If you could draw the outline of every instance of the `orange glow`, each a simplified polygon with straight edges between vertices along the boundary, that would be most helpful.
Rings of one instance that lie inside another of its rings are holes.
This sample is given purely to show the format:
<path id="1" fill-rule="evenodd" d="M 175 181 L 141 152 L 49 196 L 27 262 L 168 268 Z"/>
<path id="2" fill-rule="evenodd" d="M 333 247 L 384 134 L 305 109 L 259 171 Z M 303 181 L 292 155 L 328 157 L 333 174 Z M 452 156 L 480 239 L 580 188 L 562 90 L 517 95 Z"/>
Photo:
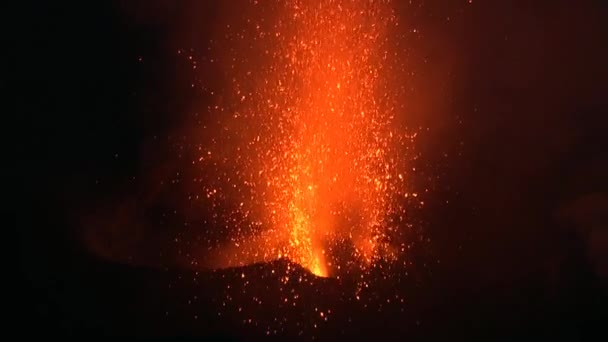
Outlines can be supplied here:
<path id="1" fill-rule="evenodd" d="M 229 267 L 286 258 L 318 276 L 328 277 L 346 259 L 334 248 L 337 242 L 348 241 L 353 252 L 347 257 L 356 261 L 360 268 L 365 268 L 381 257 L 391 257 L 394 249 L 388 245 L 388 234 L 395 226 L 390 217 L 404 215 L 401 203 L 406 187 L 405 171 L 406 151 L 413 141 L 394 121 L 403 111 L 399 99 L 403 88 L 391 79 L 404 71 L 396 61 L 397 49 L 391 38 L 397 23 L 389 1 L 347 1 L 323 0 L 319 1 L 289 1 L 271 6 L 272 19 L 247 19 L 238 27 L 230 27 L 224 39 L 232 46 L 227 55 L 227 78 L 230 90 L 210 112 L 219 119 L 215 129 L 210 128 L 211 142 L 202 151 L 203 166 L 213 168 L 216 177 L 206 190 L 214 208 L 233 207 L 225 220 L 234 226 L 231 242 L 219 247 L 209 259 L 212 267 Z"/>

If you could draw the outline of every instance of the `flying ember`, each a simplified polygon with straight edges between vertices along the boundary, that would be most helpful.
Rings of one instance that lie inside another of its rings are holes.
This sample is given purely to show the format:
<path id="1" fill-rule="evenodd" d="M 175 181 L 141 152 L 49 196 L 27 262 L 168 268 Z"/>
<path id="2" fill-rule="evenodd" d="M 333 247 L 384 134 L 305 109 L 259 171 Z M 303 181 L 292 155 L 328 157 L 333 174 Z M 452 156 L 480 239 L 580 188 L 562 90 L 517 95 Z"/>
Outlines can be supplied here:
<path id="1" fill-rule="evenodd" d="M 403 121 L 402 86 L 398 78 L 405 73 L 398 56 L 397 21 L 389 1 L 322 0 L 318 1 L 281 1 L 262 4 L 252 3 L 258 12 L 246 14 L 224 30 L 225 36 L 213 42 L 223 53 L 209 63 L 222 66 L 223 77 L 227 82 L 220 91 L 210 91 L 215 103 L 209 107 L 210 121 L 205 123 L 198 161 L 204 176 L 205 191 L 216 225 L 226 227 L 230 238 L 211 249 L 207 258 L 209 267 L 220 268 L 233 267 L 284 258 L 305 268 L 317 276 L 337 276 L 342 273 L 366 269 L 381 259 L 395 259 L 400 249 L 391 241 L 404 218 L 404 202 L 408 186 L 406 167 L 413 139 L 400 125 Z"/>

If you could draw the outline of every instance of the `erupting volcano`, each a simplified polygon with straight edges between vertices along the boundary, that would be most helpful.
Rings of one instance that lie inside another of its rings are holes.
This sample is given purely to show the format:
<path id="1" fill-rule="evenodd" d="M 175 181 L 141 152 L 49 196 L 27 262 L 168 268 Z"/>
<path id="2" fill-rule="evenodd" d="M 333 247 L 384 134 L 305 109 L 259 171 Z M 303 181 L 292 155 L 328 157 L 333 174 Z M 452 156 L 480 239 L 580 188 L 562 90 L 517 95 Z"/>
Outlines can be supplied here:
<path id="1" fill-rule="evenodd" d="M 227 84 L 220 91 L 208 90 L 216 103 L 209 107 L 209 120 L 205 121 L 196 165 L 200 165 L 202 183 L 213 217 L 212 225 L 225 228 L 230 238 L 210 247 L 206 257 L 208 267 L 219 268 L 233 267 L 284 258 L 300 265 L 318 276 L 338 276 L 351 270 L 365 270 L 377 260 L 397 258 L 403 246 L 395 242 L 405 217 L 404 205 L 408 187 L 407 164 L 415 134 L 407 134 L 401 125 L 404 106 L 402 102 L 404 67 L 398 57 L 399 37 L 395 30 L 398 24 L 389 1 L 324 1 L 281 1 L 263 5 L 253 1 L 254 13 L 226 26 L 223 37 L 212 42 L 212 46 L 225 51 L 207 62 L 222 68 Z"/>
<path id="2" fill-rule="evenodd" d="M 7 136 L 6 180 L 15 185 L 8 194 L 6 241 L 18 249 L 9 255 L 19 270 L 10 276 L 10 325 L 18 335 L 92 336 L 245 341 L 277 340 L 298 341 L 514 340 L 518 338 L 591 340 L 605 331 L 605 298 L 608 288 L 608 143 L 608 88 L 607 1 L 247 0 L 117 0 L 113 1 L 17 1 L 4 12 L 25 17 L 7 22 L 6 63 L 11 72 L 2 74 L 3 92 L 9 91 Z"/>

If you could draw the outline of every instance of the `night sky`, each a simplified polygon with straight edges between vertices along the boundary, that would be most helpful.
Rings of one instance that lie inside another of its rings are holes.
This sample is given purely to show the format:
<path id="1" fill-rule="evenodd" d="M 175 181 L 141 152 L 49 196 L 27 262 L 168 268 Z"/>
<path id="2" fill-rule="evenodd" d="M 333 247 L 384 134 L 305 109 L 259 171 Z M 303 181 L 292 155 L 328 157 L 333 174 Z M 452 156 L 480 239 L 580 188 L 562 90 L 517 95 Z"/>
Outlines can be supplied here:
<path id="1" fill-rule="evenodd" d="M 599 314 L 605 307 L 608 282 L 608 62 L 608 7 L 605 1 L 427 1 L 395 1 L 400 21 L 422 33 L 409 40 L 412 92 L 409 118 L 411 126 L 424 128 L 417 141 L 416 182 L 425 189 L 425 206 L 411 214 L 424 239 L 412 249 L 409 280 L 392 289 L 406 296 L 405 311 L 351 311 L 349 323 L 333 323 L 303 337 L 400 340 L 413 339 L 435 340 L 480 338 L 501 339 L 534 337 L 579 340 L 605 335 L 605 321 Z M 103 225 L 116 202 L 147 203 L 150 214 L 163 216 L 167 203 L 175 205 L 171 188 L 149 189 L 147 184 L 174 171 L 177 145 L 188 130 L 189 116 L 210 101 L 190 86 L 194 78 L 189 65 L 176 51 L 191 48 L 204 52 L 207 40 L 221 28 L 222 18 L 236 9 L 216 1 L 129 1 L 27 2 L 5 12 L 15 20 L 5 32 L 5 73 L 1 87 L 10 97 L 3 113 L 17 122 L 5 125 L 5 147 L 16 160 L 6 162 L 11 179 L 4 180 L 15 193 L 7 197 L 9 222 L 16 235 L 5 243 L 18 246 L 8 263 L 16 262 L 15 290 L 7 294 L 15 308 L 8 313 L 18 334 L 66 337 L 126 336 L 171 338 L 192 337 L 249 340 L 266 332 L 245 326 L 228 315 L 217 316 L 216 300 L 232 270 L 223 278 L 179 266 L 153 267 L 165 261 L 149 259 L 169 227 L 129 228 L 126 233 L 143 237 L 125 248 L 137 250 L 132 257 L 110 258 L 91 251 L 81 236 L 92 223 Z M 323 281 L 316 288 L 302 290 L 314 302 L 316 291 L 326 291 L 322 298 L 334 296 L 332 283 Z M 118 213 L 124 225 L 139 224 L 136 218 Z M 213 69 L 199 76 L 217 82 Z M 267 272 L 269 266 L 257 265 L 250 272 Z"/>

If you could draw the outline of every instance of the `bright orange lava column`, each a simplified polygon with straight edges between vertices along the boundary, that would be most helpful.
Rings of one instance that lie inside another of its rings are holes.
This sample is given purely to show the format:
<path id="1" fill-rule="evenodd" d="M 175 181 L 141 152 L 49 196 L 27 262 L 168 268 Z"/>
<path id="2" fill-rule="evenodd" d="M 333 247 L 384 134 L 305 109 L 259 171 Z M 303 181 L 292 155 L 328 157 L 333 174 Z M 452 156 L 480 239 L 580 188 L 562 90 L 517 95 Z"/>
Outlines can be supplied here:
<path id="1" fill-rule="evenodd" d="M 249 31 L 234 35 L 241 45 L 253 46 L 262 55 L 244 57 L 234 50 L 232 87 L 238 104 L 222 124 L 227 138 L 218 137 L 208 154 L 215 159 L 214 165 L 224 165 L 224 193 L 233 192 L 232 201 L 239 203 L 236 210 L 250 228 L 247 232 L 240 230 L 214 261 L 217 268 L 285 258 L 299 264 L 319 276 L 330 276 L 332 267 L 340 266 L 329 249 L 337 241 L 350 241 L 354 257 L 364 268 L 379 257 L 391 256 L 392 250 L 383 238 L 393 228 L 387 218 L 402 212 L 397 199 L 404 194 L 404 164 L 399 152 L 409 140 L 393 123 L 401 108 L 399 103 L 400 85 L 388 80 L 401 70 L 394 61 L 397 50 L 389 38 L 397 23 L 389 1 L 322 0 L 318 1 L 287 1 L 274 8 L 276 19 L 252 21 L 248 27 L 255 29 L 254 38 Z"/>

